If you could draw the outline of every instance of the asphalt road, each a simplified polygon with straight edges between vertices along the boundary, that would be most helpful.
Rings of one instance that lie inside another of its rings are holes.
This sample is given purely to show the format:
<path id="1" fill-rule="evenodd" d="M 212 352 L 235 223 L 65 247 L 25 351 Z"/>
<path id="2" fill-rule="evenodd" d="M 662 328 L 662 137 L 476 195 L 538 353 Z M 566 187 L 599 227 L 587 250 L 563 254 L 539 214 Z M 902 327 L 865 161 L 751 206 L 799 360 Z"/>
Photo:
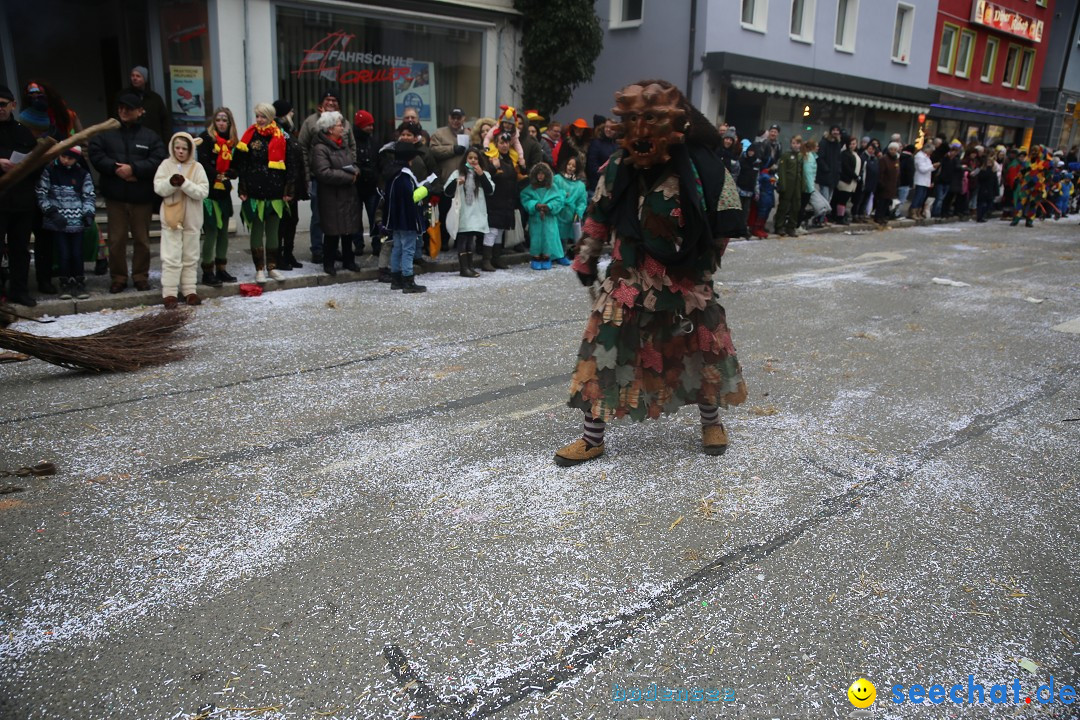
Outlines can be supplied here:
<path id="1" fill-rule="evenodd" d="M 405 297 L 371 281 L 208 301 L 192 320 L 187 361 L 115 377 L 78 374 L 34 361 L 0 366 L 0 469 L 52 460 L 60 470 L 53 478 L 3 478 L 25 490 L 0 497 L 0 716 L 14 718 L 835 718 L 853 712 L 846 688 L 861 676 L 878 687 L 870 717 L 1077 717 L 1061 686 L 1080 684 L 1080 507 L 1080 227 L 1067 219 L 1028 230 L 996 222 L 732 243 L 718 280 L 751 395 L 746 405 L 722 413 L 733 443 L 721 459 L 702 455 L 695 409 L 646 424 L 612 423 L 604 458 L 572 469 L 556 468 L 551 453 L 580 434 L 580 414 L 563 405 L 588 301 L 568 269 L 537 273 L 523 266 L 471 281 L 449 274 L 424 277 L 429 293 Z M 909 689 L 969 683 L 985 687 L 986 704 L 912 704 Z M 144 311 L 82 314 L 19 330 L 64 334 L 90 332 Z M 1054 677 L 1057 703 L 1024 703 Z M 989 704 L 994 684 L 1008 684 L 1007 703 Z"/>

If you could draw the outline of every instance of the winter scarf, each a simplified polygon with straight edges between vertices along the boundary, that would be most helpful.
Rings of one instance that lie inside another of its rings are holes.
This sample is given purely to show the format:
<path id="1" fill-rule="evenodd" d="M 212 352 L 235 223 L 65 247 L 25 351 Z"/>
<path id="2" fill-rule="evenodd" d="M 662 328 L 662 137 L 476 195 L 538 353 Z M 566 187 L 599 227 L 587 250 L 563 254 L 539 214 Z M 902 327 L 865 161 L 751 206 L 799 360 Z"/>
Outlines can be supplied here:
<path id="1" fill-rule="evenodd" d="M 247 152 L 249 143 L 256 132 L 263 137 L 270 136 L 268 147 L 268 167 L 272 169 L 285 170 L 286 144 L 284 133 L 274 121 L 264 127 L 260 129 L 257 124 L 251 125 L 245 132 L 241 140 L 236 147 L 237 151 Z"/>
<path id="2" fill-rule="evenodd" d="M 218 175 L 223 175 L 229 170 L 232 158 L 232 151 L 230 141 L 215 133 L 214 146 L 213 151 L 217 156 L 215 163 L 215 170 Z M 225 186 L 223 182 L 219 180 L 215 180 L 213 187 L 217 190 L 226 190 Z"/>

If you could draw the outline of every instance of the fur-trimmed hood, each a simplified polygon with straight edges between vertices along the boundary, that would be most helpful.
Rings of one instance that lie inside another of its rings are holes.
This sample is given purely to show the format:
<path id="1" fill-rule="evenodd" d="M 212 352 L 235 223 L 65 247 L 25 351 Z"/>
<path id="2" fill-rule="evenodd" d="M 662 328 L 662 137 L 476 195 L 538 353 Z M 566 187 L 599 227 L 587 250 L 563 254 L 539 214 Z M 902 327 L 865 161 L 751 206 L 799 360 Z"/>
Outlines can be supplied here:
<path id="1" fill-rule="evenodd" d="M 530 185 L 535 186 L 550 187 L 553 182 L 553 172 L 550 166 L 546 162 L 541 162 L 534 165 L 529 172 L 529 181 Z M 538 176 L 542 171 L 545 175 L 545 182 L 539 183 Z"/>

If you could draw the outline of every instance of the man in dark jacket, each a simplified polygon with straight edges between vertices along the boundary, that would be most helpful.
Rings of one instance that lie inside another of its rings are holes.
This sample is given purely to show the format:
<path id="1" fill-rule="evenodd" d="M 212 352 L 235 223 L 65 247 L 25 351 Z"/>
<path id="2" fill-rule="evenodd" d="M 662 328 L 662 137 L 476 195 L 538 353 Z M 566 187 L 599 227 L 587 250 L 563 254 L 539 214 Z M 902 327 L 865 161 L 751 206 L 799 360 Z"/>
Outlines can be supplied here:
<path id="1" fill-rule="evenodd" d="M 10 301 L 27 306 L 35 306 L 36 302 L 27 291 L 30 255 L 29 246 L 36 205 L 35 189 L 41 174 L 40 170 L 29 175 L 0 195 L 0 245 L 6 238 L 10 270 L 10 285 L 7 294 Z M 13 153 L 28 155 L 36 144 L 32 132 L 15 120 L 16 101 L 13 93 L 6 87 L 0 87 L 0 177 L 16 168 L 20 159 L 18 155 L 12 160 Z"/>
<path id="2" fill-rule="evenodd" d="M 903 148 L 899 157 L 899 184 L 897 197 L 901 203 L 897 210 L 897 216 L 901 212 L 903 204 L 907 201 L 914 183 L 915 168 L 914 155 L 916 151 L 913 145 L 908 145 Z"/>
<path id="3" fill-rule="evenodd" d="M 167 156 L 165 145 L 155 132 L 144 127 L 140 123 L 141 98 L 131 94 L 123 94 L 118 101 L 118 115 L 122 124 L 120 128 L 97 135 L 89 143 L 90 161 L 100 174 L 100 194 L 105 198 L 108 222 L 109 264 L 112 281 L 110 292 L 117 293 L 126 289 L 128 280 L 127 243 L 129 230 L 134 243 L 131 277 L 137 290 L 148 290 L 150 262 L 149 233 L 151 216 L 159 200 L 153 189 L 153 178 L 160 164 Z"/>
<path id="4" fill-rule="evenodd" d="M 616 123 L 608 118 L 601 127 L 589 146 L 586 164 L 586 186 L 590 198 L 598 182 L 600 169 L 618 148 L 615 136 Z"/>
<path id="5" fill-rule="evenodd" d="M 892 201 L 897 198 L 899 175 L 899 160 L 898 153 L 900 149 L 899 143 L 891 142 L 887 147 L 886 151 L 880 155 L 878 163 L 878 175 L 876 187 L 874 192 L 875 204 L 874 221 L 879 224 L 885 224 L 889 220 Z"/>
<path id="6" fill-rule="evenodd" d="M 839 126 L 834 125 L 822 139 L 817 154 L 817 170 L 815 180 L 818 190 L 827 201 L 831 202 L 832 196 L 839 181 L 840 173 L 840 158 L 843 147 L 841 140 L 842 131 Z"/>

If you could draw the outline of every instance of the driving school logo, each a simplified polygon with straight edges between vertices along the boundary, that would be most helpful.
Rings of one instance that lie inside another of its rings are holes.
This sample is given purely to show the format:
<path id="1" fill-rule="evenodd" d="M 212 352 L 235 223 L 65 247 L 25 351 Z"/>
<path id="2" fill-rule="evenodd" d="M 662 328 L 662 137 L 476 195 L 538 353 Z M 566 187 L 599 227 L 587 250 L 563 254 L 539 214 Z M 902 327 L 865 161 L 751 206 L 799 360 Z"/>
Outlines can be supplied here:
<path id="1" fill-rule="evenodd" d="M 392 82 L 409 74 L 411 58 L 380 53 L 348 50 L 349 44 L 355 39 L 355 35 L 339 30 L 327 34 L 310 48 L 303 50 L 299 67 L 291 72 L 295 76 L 316 75 L 328 81 L 347 85 L 351 84 L 381 82 Z M 373 68 L 343 69 L 343 64 L 377 66 Z"/>

